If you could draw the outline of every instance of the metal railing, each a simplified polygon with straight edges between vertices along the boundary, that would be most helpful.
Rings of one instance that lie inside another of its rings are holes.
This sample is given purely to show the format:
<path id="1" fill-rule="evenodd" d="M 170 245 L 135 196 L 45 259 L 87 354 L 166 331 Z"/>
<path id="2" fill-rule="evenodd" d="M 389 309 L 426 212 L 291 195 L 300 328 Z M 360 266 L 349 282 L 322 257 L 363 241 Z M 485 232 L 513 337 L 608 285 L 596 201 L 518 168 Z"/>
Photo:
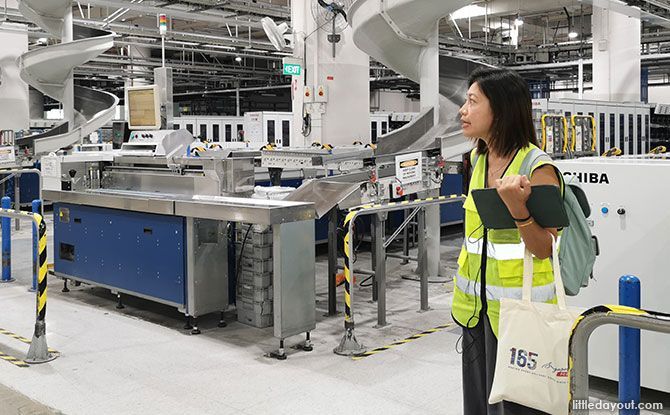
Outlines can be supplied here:
<path id="1" fill-rule="evenodd" d="M 345 331 L 340 343 L 333 351 L 337 354 L 348 356 L 356 355 L 365 352 L 365 347 L 360 344 L 354 335 L 353 298 L 353 285 L 352 259 L 354 255 L 353 227 L 356 218 L 365 215 L 377 214 L 416 208 L 419 216 L 420 228 L 423 224 L 423 208 L 428 206 L 459 202 L 463 200 L 463 196 L 453 195 L 451 196 L 440 196 L 411 201 L 393 202 L 382 204 L 366 205 L 350 211 L 345 218 L 344 225 L 347 231 L 344 238 L 344 278 L 345 319 L 344 323 Z M 378 241 L 376 256 L 381 259 L 375 270 L 376 282 L 381 289 L 378 290 L 378 309 L 380 326 L 385 324 L 384 316 L 385 311 L 385 270 L 383 269 L 385 248 L 379 239 L 384 237 L 379 233 L 375 236 Z M 421 309 L 425 311 L 428 307 L 428 275 L 425 271 L 425 264 L 420 279 Z M 378 231 L 383 228 L 378 224 L 374 227 Z M 421 262 L 425 262 L 426 258 L 424 254 Z"/>
<path id="2" fill-rule="evenodd" d="M 570 390 L 570 399 L 569 414 L 582 415 L 589 413 L 588 405 L 589 393 L 588 354 L 588 340 L 595 329 L 606 324 L 610 324 L 665 333 L 670 333 L 670 315 L 618 305 L 605 305 L 592 308 L 583 313 L 574 325 L 569 343 L 569 357 L 568 361 Z"/>

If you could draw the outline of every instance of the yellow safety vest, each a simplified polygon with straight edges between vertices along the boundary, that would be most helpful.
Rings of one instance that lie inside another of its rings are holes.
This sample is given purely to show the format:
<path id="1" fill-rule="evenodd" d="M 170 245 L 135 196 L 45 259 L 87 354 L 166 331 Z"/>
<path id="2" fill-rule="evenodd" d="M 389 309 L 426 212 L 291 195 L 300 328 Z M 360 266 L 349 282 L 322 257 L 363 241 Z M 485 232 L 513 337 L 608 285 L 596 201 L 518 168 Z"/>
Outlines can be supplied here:
<path id="1" fill-rule="evenodd" d="M 521 299 L 523 280 L 523 261 L 525 246 L 517 229 L 501 230 L 484 230 L 472 196 L 472 189 L 481 189 L 485 187 L 486 165 L 486 157 L 482 155 L 474 167 L 468 196 L 464 203 L 465 215 L 465 239 L 458 260 L 458 273 L 455 278 L 454 296 L 452 310 L 453 319 L 462 326 L 472 328 L 478 323 L 482 304 L 482 255 L 486 231 L 486 259 L 485 280 L 487 312 L 494 334 L 498 336 L 499 302 L 502 297 Z M 534 259 L 534 270 L 532 298 L 535 302 L 556 302 L 553 271 L 550 259 Z M 532 145 L 520 149 L 505 172 L 504 176 L 518 175 L 522 164 L 531 149 L 538 147 Z M 540 166 L 553 163 L 542 159 L 531 166 L 531 173 Z M 471 161 L 475 159 L 476 148 L 471 154 Z"/>

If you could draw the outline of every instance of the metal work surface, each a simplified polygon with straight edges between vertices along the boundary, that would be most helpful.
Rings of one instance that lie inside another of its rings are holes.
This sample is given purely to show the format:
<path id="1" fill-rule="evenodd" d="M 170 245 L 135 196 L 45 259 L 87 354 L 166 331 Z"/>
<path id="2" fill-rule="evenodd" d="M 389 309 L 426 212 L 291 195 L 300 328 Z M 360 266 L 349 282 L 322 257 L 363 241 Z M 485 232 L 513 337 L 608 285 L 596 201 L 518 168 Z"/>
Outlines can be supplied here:
<path id="1" fill-rule="evenodd" d="M 166 197 L 162 197 L 158 194 L 152 198 L 148 198 L 144 195 L 133 192 L 128 192 L 120 197 L 120 194 L 108 193 L 101 191 L 87 191 L 83 192 L 71 191 L 46 190 L 42 193 L 45 200 L 83 205 L 150 213 L 170 215 L 174 215 L 174 202 Z"/>
<path id="2" fill-rule="evenodd" d="M 326 178 L 324 179 L 307 181 L 299 188 L 288 196 L 286 200 L 297 201 L 310 201 L 314 203 L 317 217 L 320 218 L 327 214 L 334 206 L 338 206 L 348 199 L 358 199 L 354 201 L 348 206 L 341 205 L 342 209 L 362 203 L 359 190 L 363 182 L 339 182 Z"/>
<path id="3" fill-rule="evenodd" d="M 170 194 L 100 189 L 80 192 L 74 191 L 44 191 L 44 199 L 53 201 L 150 213 L 207 219 L 265 224 L 283 223 L 314 219 L 314 209 L 311 203 L 253 199 L 216 196 L 189 196 Z"/>

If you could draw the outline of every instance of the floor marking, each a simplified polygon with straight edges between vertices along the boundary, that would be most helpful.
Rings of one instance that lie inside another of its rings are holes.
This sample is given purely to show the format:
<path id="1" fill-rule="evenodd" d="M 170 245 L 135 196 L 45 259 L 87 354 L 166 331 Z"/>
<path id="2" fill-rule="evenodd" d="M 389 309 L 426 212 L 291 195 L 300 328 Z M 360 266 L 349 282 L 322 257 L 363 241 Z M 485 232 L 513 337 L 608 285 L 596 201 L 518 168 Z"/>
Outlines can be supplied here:
<path id="1" fill-rule="evenodd" d="M 0 335 L 5 335 L 9 337 L 13 338 L 26 344 L 31 344 L 31 340 L 4 329 L 0 327 Z M 59 353 L 59 352 L 53 349 L 49 348 L 48 351 L 50 353 Z"/>
<path id="2" fill-rule="evenodd" d="M 29 367 L 29 365 L 23 361 L 12 356 L 6 354 L 0 351 L 0 359 L 1 359 L 10 363 L 18 367 L 23 367 L 21 368 Z"/>
<path id="3" fill-rule="evenodd" d="M 446 329 L 454 326 L 455 323 L 448 323 L 450 324 L 441 325 L 436 327 L 405 338 L 405 339 L 394 342 L 386 346 L 380 347 L 373 349 L 361 354 L 352 357 L 353 360 L 360 360 L 373 355 L 377 354 L 395 347 L 403 345 L 419 339 L 429 335 Z"/>

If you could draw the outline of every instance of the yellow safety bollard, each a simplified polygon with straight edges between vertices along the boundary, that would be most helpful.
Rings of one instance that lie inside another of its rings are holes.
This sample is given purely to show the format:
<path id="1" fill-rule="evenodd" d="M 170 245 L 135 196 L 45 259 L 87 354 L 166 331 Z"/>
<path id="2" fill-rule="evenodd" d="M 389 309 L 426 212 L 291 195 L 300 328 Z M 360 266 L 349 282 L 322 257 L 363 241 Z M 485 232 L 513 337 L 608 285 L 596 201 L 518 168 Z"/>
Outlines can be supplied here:
<path id="1" fill-rule="evenodd" d="M 38 230 L 38 284 L 36 304 L 37 314 L 33 338 L 25 362 L 33 364 L 44 363 L 55 359 L 59 355 L 50 352 L 46 340 L 46 321 L 45 323 L 47 300 L 47 275 L 48 271 L 47 260 L 47 245 L 46 224 L 43 217 L 35 212 L 32 216 Z"/>

